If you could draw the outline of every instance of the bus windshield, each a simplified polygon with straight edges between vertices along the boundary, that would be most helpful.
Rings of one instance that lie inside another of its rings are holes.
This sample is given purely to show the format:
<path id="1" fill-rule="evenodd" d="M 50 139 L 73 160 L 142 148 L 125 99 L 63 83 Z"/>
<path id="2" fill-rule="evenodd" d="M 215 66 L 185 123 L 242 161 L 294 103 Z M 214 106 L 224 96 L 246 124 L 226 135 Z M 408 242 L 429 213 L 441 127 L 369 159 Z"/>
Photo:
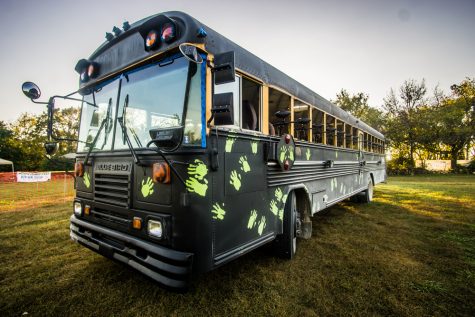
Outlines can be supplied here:
<path id="1" fill-rule="evenodd" d="M 149 131 L 152 129 L 184 126 L 184 132 L 183 145 L 201 145 L 202 126 L 201 115 L 201 68 L 181 57 L 153 64 L 124 73 L 118 78 L 101 87 L 95 88 L 94 91 L 83 97 L 89 104 L 84 102 L 81 118 L 81 125 L 79 139 L 88 143 L 80 143 L 78 152 L 87 151 L 99 130 L 103 120 L 106 120 L 92 151 L 101 151 L 123 149 L 128 148 L 123 131 L 116 119 L 123 117 L 124 125 L 130 140 L 134 148 L 144 148 L 151 139 Z M 188 98 L 186 98 L 188 84 Z M 112 103 L 108 102 L 112 99 Z"/>

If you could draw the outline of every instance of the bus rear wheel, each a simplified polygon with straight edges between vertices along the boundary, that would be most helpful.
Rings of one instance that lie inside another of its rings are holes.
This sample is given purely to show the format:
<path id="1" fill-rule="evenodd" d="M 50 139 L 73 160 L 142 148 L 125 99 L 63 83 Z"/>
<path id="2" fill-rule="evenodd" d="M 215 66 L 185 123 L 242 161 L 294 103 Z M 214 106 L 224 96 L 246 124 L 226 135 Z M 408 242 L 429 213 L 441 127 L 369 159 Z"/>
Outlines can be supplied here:
<path id="1" fill-rule="evenodd" d="M 373 199 L 373 197 L 374 187 L 371 176 L 370 178 L 369 176 L 368 181 L 367 189 L 361 192 L 356 194 L 350 198 L 351 201 L 357 203 L 370 203 Z"/>
<path id="2" fill-rule="evenodd" d="M 374 186 L 371 177 L 369 177 L 368 182 L 368 186 L 366 190 L 362 192 L 362 194 L 360 197 L 362 203 L 370 203 L 373 199 L 373 194 Z"/>
<path id="3" fill-rule="evenodd" d="M 288 196 L 284 211 L 283 226 L 283 233 L 277 236 L 274 244 L 275 252 L 279 257 L 287 259 L 292 259 L 295 255 L 297 247 L 297 230 L 299 230 L 299 220 L 297 208 L 296 197 L 295 192 L 290 192 Z"/>

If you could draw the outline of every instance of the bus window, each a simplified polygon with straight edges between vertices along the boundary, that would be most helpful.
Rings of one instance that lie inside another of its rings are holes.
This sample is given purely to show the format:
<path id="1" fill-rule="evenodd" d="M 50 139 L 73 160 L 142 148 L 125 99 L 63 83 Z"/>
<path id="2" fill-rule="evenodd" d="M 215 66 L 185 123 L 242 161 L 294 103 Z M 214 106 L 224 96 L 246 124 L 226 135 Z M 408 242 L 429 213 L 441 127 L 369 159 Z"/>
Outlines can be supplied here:
<path id="1" fill-rule="evenodd" d="M 316 143 L 323 143 L 324 131 L 323 126 L 324 128 L 324 113 L 316 108 L 312 108 L 312 126 L 313 142 Z"/>
<path id="2" fill-rule="evenodd" d="M 352 132 L 352 148 L 354 149 L 358 149 L 358 129 L 355 127 L 353 127 Z"/>
<path id="3" fill-rule="evenodd" d="M 337 120 L 337 132 L 336 130 L 337 144 L 335 144 L 339 147 L 343 147 L 344 145 L 344 122 Z"/>
<path id="4" fill-rule="evenodd" d="M 226 83 L 227 84 L 214 85 L 214 92 L 215 94 L 232 92 L 233 94 L 233 101 L 234 121 L 234 126 L 239 126 L 240 118 L 240 109 L 239 105 L 241 104 L 241 95 L 240 91 L 241 83 L 241 77 L 237 75 L 234 82 Z"/>
<path id="5" fill-rule="evenodd" d="M 261 85 L 251 80 L 242 77 L 242 97 L 241 112 L 242 116 L 241 121 L 241 128 L 248 130 L 261 131 Z"/>
<path id="6" fill-rule="evenodd" d="M 364 150 L 364 133 L 358 130 L 358 141 L 357 139 L 358 145 L 358 149 L 362 151 Z"/>
<path id="7" fill-rule="evenodd" d="M 369 142 L 368 133 L 364 132 L 363 137 L 363 148 L 365 151 L 369 151 Z"/>
<path id="8" fill-rule="evenodd" d="M 344 136 L 345 140 L 345 147 L 348 148 L 352 148 L 352 127 L 348 124 L 346 124 L 345 127 L 345 132 Z"/>
<path id="9" fill-rule="evenodd" d="M 326 144 L 330 145 L 334 145 L 335 143 L 336 137 L 335 139 L 336 131 L 335 124 L 336 120 L 335 118 L 329 115 L 327 115 L 326 118 Z"/>
<path id="10" fill-rule="evenodd" d="M 295 99 L 293 108 L 294 114 L 294 129 L 293 134 L 297 139 L 302 140 L 308 140 L 308 135 L 310 123 L 309 106 Z"/>
<path id="11" fill-rule="evenodd" d="M 290 104 L 291 100 L 290 96 L 283 93 L 275 89 L 269 88 L 269 134 L 274 135 L 281 135 L 285 133 L 290 133 Z"/>

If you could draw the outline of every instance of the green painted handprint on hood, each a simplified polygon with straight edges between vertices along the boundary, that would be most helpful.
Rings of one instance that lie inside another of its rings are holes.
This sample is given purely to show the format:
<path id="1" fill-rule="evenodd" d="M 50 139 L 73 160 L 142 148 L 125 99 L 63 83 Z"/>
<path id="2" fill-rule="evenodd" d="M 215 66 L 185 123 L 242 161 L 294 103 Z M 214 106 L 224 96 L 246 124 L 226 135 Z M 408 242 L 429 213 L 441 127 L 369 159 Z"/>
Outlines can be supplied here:
<path id="1" fill-rule="evenodd" d="M 153 188 L 154 184 L 151 178 L 149 176 L 146 180 L 142 180 L 141 185 L 141 192 L 144 198 L 145 198 L 153 194 L 154 190 Z"/>
<path id="2" fill-rule="evenodd" d="M 91 185 L 91 183 L 89 173 L 85 172 L 87 173 L 84 173 L 83 180 L 85 187 L 89 189 Z"/>

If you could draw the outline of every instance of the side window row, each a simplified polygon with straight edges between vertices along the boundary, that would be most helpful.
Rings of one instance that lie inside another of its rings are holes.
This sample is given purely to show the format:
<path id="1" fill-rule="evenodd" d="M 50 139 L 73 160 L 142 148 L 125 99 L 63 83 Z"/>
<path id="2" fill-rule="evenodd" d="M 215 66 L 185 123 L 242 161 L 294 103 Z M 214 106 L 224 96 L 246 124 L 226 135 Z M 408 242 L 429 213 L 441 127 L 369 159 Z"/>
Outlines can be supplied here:
<path id="1" fill-rule="evenodd" d="M 357 149 L 378 153 L 384 153 L 384 142 L 368 133 L 360 131 L 357 127 L 352 126 L 314 107 L 302 102 L 279 90 L 269 87 L 266 100 L 268 104 L 267 123 L 267 130 L 270 135 L 277 136 L 286 133 L 292 134 L 296 139 L 346 148 Z M 236 80 L 230 83 L 218 85 L 214 85 L 214 93 L 233 92 L 234 125 L 246 130 L 261 131 L 266 124 L 263 120 L 263 86 L 258 82 L 240 75 L 236 75 Z"/>

